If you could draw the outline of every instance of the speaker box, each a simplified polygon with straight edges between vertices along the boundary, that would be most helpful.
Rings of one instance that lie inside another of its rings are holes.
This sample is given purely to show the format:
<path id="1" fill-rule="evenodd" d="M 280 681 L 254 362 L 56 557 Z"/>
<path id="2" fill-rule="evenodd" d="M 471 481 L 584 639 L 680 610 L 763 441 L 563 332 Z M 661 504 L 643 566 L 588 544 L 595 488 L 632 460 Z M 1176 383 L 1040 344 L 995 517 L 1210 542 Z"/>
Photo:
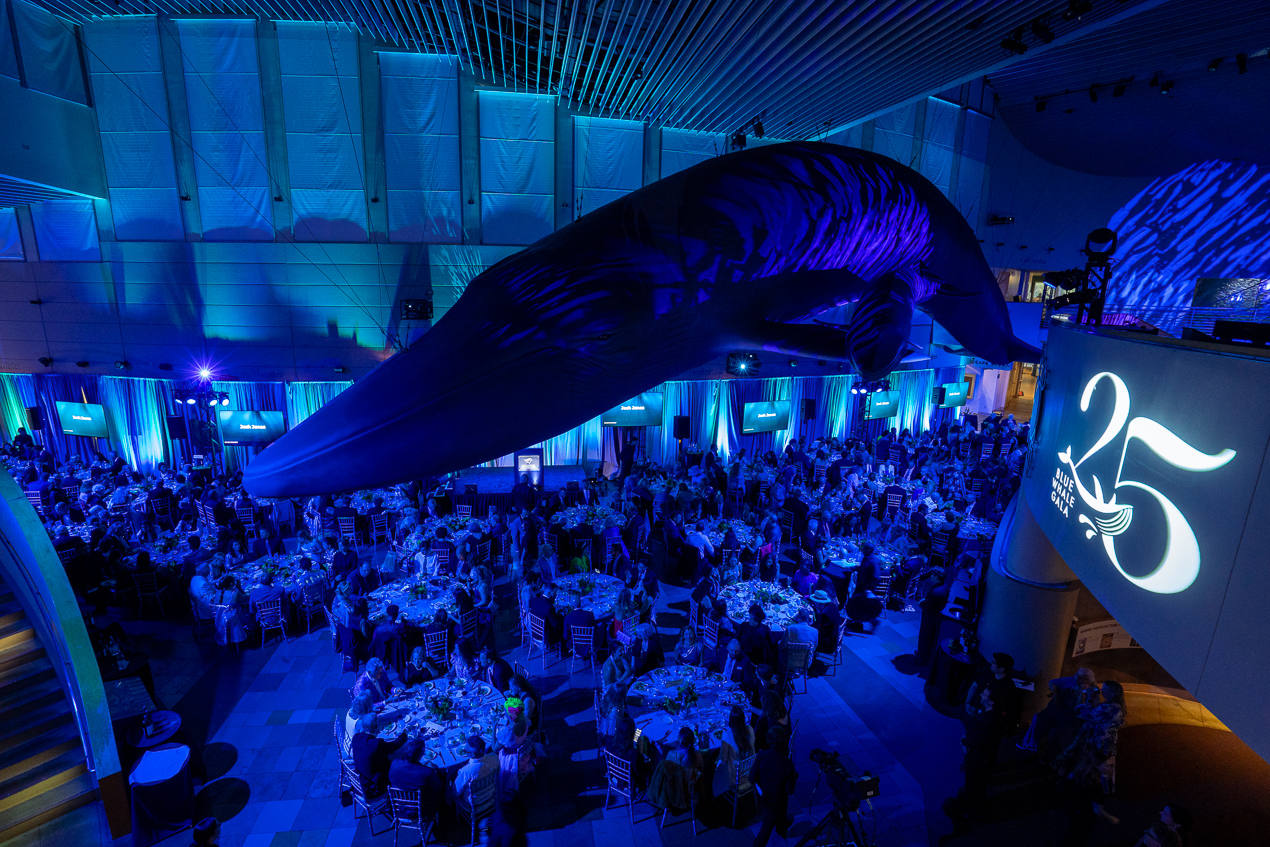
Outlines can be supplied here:
<path id="1" fill-rule="evenodd" d="M 169 440 L 184 440 L 189 438 L 186 419 L 180 415 L 168 415 L 166 419 L 167 432 Z"/>
<path id="2" fill-rule="evenodd" d="M 801 402 L 802 420 L 813 420 L 816 415 L 816 402 L 815 398 L 804 398 Z"/>
<path id="3" fill-rule="evenodd" d="M 28 431 L 32 431 L 39 430 L 43 428 L 42 414 L 40 408 L 38 407 L 26 407 L 25 410 Z"/>
<path id="4" fill-rule="evenodd" d="M 686 439 L 690 438 L 690 420 L 688 416 L 678 416 L 674 416 L 673 433 L 675 439 Z"/>

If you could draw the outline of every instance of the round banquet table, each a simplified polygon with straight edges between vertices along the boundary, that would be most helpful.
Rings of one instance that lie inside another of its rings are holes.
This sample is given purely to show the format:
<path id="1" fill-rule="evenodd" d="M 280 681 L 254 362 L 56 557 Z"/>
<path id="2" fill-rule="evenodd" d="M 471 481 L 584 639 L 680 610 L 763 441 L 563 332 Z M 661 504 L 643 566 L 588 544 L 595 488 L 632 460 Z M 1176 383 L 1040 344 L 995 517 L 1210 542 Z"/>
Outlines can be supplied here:
<path id="1" fill-rule="evenodd" d="M 766 615 L 765 622 L 772 632 L 782 632 L 800 610 L 814 611 L 807 600 L 791 588 L 783 588 L 776 584 L 759 580 L 752 580 L 726 585 L 719 593 L 719 597 L 725 604 L 729 617 L 735 625 L 748 621 L 748 609 L 751 604 L 757 602 L 763 609 Z"/>
<path id="2" fill-rule="evenodd" d="M 497 730 L 509 722 L 504 706 L 505 697 L 487 683 L 460 680 L 455 682 L 443 677 L 416 686 L 403 693 L 389 698 L 384 705 L 387 710 L 400 712 L 398 719 L 379 730 L 379 736 L 387 740 L 404 731 L 413 737 L 420 737 L 426 742 L 422 762 L 437 768 L 446 768 L 466 761 L 465 744 L 469 735 L 480 735 L 486 742 L 487 748 L 492 748 Z M 449 700 L 448 708 L 442 701 Z"/>
<path id="3" fill-rule="evenodd" d="M 613 616 L 616 607 L 618 595 L 623 586 L 623 582 L 619 578 L 603 574 L 571 574 L 557 577 L 553 582 L 557 589 L 556 607 L 563 615 L 573 610 L 575 598 L 581 597 L 581 607 L 592 612 L 597 620 Z"/>
<path id="4" fill-rule="evenodd" d="M 455 578 L 433 577 L 424 576 L 397 580 L 372 591 L 367 596 L 371 620 L 375 621 L 386 616 L 387 605 L 395 604 L 399 607 L 401 620 L 417 625 L 425 625 L 433 621 L 437 609 L 445 608 L 452 621 L 459 622 L 458 607 L 453 598 L 453 587 L 467 585 L 464 581 Z"/>
<path id="5" fill-rule="evenodd" d="M 628 700 L 640 737 L 651 742 L 674 742 L 681 727 L 687 726 L 694 730 L 699 750 L 706 751 L 719 748 L 732 705 L 745 705 L 746 699 L 739 685 L 725 681 L 722 675 L 691 666 L 672 666 L 656 669 L 636 679 L 628 691 Z M 697 703 L 685 707 L 679 700 L 686 689 L 697 693 Z"/>

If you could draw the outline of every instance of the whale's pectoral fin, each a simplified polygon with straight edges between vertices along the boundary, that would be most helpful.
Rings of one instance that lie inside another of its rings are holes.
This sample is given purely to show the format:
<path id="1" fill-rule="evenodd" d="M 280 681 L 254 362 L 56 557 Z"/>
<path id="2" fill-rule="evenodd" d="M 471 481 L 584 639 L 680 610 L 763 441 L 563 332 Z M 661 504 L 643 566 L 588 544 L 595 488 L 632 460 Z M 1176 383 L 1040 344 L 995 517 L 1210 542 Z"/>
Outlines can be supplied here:
<path id="1" fill-rule="evenodd" d="M 843 330 L 833 327 L 814 324 L 799 324 L 765 321 L 752 328 L 746 335 L 745 341 L 765 351 L 834 361 L 848 361 L 846 341 L 847 335 Z"/>
<path id="2" fill-rule="evenodd" d="M 913 317 L 913 288 L 910 274 L 900 273 L 874 280 L 871 290 L 860 299 L 852 316 L 846 337 L 847 355 L 858 374 L 869 380 L 878 379 L 890 373 L 907 352 Z"/>

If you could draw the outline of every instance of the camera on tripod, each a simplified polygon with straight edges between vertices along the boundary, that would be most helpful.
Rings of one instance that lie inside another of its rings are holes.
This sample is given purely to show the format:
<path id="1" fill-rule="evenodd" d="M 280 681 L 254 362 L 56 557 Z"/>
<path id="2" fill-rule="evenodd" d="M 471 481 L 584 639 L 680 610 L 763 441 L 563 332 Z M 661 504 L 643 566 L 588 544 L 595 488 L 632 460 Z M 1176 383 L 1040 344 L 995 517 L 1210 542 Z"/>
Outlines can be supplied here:
<path id="1" fill-rule="evenodd" d="M 819 767 L 821 774 L 832 791 L 838 806 L 845 812 L 856 812 L 863 801 L 880 795 L 880 777 L 867 771 L 858 776 L 851 774 L 841 763 L 839 753 L 816 748 L 811 750 L 808 755 L 809 759 Z"/>

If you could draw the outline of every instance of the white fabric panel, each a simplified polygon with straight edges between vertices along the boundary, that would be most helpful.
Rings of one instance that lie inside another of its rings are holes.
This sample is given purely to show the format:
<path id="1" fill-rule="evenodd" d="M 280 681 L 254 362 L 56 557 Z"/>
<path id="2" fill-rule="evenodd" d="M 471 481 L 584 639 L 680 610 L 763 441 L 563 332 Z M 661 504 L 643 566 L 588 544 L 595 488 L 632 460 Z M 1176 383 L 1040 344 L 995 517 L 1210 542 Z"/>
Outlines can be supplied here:
<path id="1" fill-rule="evenodd" d="M 178 191 L 175 187 L 161 188 L 118 188 L 112 185 L 110 189 L 110 204 L 116 241 L 182 241 L 184 236 Z"/>
<path id="2" fill-rule="evenodd" d="M 361 110 L 357 71 L 357 34 L 342 25 L 297 22 L 277 24 L 292 201 L 295 217 L 294 236 L 297 241 L 365 241 L 367 237 L 364 166 L 361 132 Z"/>
<path id="3" fill-rule="evenodd" d="M 255 22 L 249 19 L 185 19 L 177 21 L 184 61 L 184 72 L 205 241 L 273 240 L 272 210 L 255 39 Z"/>
<path id="4" fill-rule="evenodd" d="M 270 220 L 261 211 L 270 209 L 270 197 L 268 187 L 205 187 L 200 185 L 198 193 L 205 240 L 213 241 L 270 241 L 275 238 Z"/>
<path id="5" fill-rule="evenodd" d="M 665 177 L 678 172 L 708 159 L 728 152 L 728 140 L 723 133 L 704 133 L 678 129 L 663 128 L 661 132 L 661 159 L 660 176 Z"/>
<path id="6" fill-rule="evenodd" d="M 919 171 L 948 197 L 952 197 L 951 176 L 957 115 L 961 111 L 958 105 L 935 98 L 927 98 L 923 141 Z"/>
<path id="7" fill-rule="evenodd" d="M 483 242 L 490 244 L 530 244 L 552 232 L 553 196 L 547 195 L 482 193 L 481 213 Z"/>
<path id="8" fill-rule="evenodd" d="M 390 219 L 390 240 L 397 242 L 455 243 L 461 241 L 461 200 L 459 191 L 389 190 L 388 195 Z"/>
<path id="9" fill-rule="evenodd" d="M 15 211 L 11 208 L 0 208 L 0 260 L 20 260 L 24 258 L 24 253 L 21 242 L 19 228 Z M 0 6 L 0 14 L 5 10 Z M 4 30 L 0 29 L 1 36 Z M 0 44 L 2 50 L 4 44 Z"/>
<path id="10" fill-rule="evenodd" d="M 967 110 L 965 116 L 956 193 L 956 206 L 973 226 L 982 212 L 980 204 L 989 137 L 992 119 L 979 113 Z"/>
<path id="11" fill-rule="evenodd" d="M 553 96 L 490 91 L 479 91 L 478 98 L 480 121 L 481 202 L 482 240 L 488 244 L 529 244 L 554 230 L 555 151 L 554 146 L 555 100 Z"/>
<path id="12" fill-rule="evenodd" d="M 73 25 L 58 18 L 42 8 L 19 0 L 14 0 L 12 6 L 15 28 L 27 87 L 54 96 L 83 104 L 87 103 L 83 69 Z"/>
<path id="13" fill-rule="evenodd" d="M 169 116 L 156 21 L 151 15 L 91 20 L 84 25 L 84 36 L 89 49 L 91 80 L 99 126 L 116 240 L 184 240 L 184 232 L 176 183 L 171 134 L 167 127 Z"/>
<path id="14" fill-rule="evenodd" d="M 37 245 L 41 259 L 45 261 L 88 261 L 97 262 L 101 260 L 97 228 L 92 201 L 88 199 L 74 198 L 57 198 L 30 205 Z"/>
<path id="15" fill-rule="evenodd" d="M 574 116 L 574 212 L 579 216 L 608 203 L 641 186 L 643 173 L 643 127 L 641 122 Z"/>
<path id="16" fill-rule="evenodd" d="M 456 57 L 402 53 L 379 53 L 390 241 L 403 242 L 455 243 L 461 240 L 460 160 L 458 106 L 458 63 Z"/>
<path id="17" fill-rule="evenodd" d="M 916 109 L 915 104 L 910 104 L 875 118 L 874 123 L 875 128 L 873 146 L 873 151 L 893 159 L 907 166 L 912 166 L 912 151 Z"/>
<path id="18" fill-rule="evenodd" d="M 0 75 L 14 79 L 20 78 L 16 56 L 13 45 L 12 32 L 9 22 L 8 8 L 10 0 L 0 0 Z M 3 215 L 3 210 L 0 210 L 0 215 Z"/>

